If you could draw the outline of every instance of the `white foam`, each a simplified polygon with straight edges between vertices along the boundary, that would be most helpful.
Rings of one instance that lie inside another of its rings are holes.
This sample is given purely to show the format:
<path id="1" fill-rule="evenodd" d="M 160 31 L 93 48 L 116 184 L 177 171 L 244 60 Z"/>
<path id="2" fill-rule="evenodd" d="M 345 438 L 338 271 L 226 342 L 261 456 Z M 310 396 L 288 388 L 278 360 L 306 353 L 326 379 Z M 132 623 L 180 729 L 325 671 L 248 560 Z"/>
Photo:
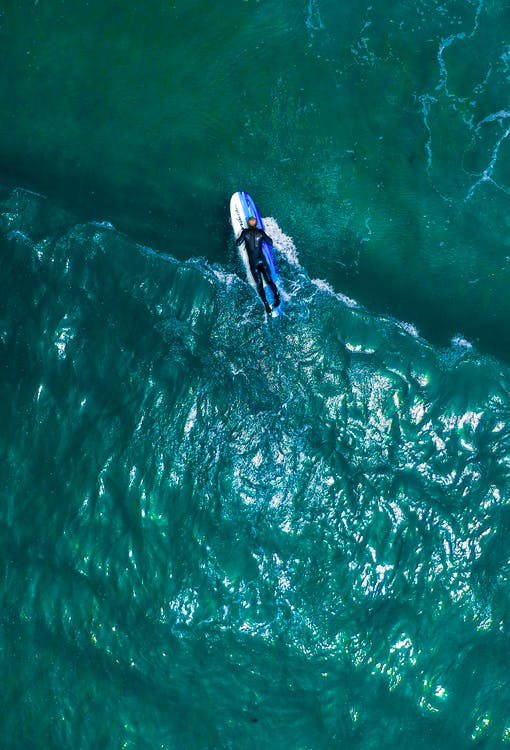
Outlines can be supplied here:
<path id="1" fill-rule="evenodd" d="M 409 322 L 402 321 L 398 321 L 398 325 L 408 334 L 415 338 L 419 338 L 420 336 L 419 330 L 417 329 L 415 325 Z"/>
<path id="2" fill-rule="evenodd" d="M 289 263 L 296 266 L 299 265 L 299 260 L 296 247 L 291 237 L 283 232 L 278 225 L 276 220 L 272 217 L 265 217 L 263 220 L 266 231 L 273 241 L 274 245 L 278 250 L 286 259 Z"/>
<path id="3" fill-rule="evenodd" d="M 117 231 L 114 225 L 110 222 L 105 220 L 106 221 L 98 221 L 94 220 L 90 222 L 89 222 L 91 226 L 93 226 L 105 229 L 112 231 Z"/>
<path id="4" fill-rule="evenodd" d="M 459 334 L 458 334 L 452 338 L 451 343 L 453 347 L 466 349 L 471 350 L 473 349 L 473 345 L 466 339 Z"/>
<path id="5" fill-rule="evenodd" d="M 221 282 L 228 286 L 239 282 L 239 277 L 232 273 L 228 272 L 217 266 L 212 266 L 211 269 L 215 277 Z"/>
<path id="6" fill-rule="evenodd" d="M 359 304 L 354 300 L 341 293 L 336 293 L 330 285 L 329 283 L 324 280 L 320 279 L 314 279 L 310 281 L 319 289 L 331 295 L 343 304 L 348 307 L 354 308 L 358 308 Z"/>

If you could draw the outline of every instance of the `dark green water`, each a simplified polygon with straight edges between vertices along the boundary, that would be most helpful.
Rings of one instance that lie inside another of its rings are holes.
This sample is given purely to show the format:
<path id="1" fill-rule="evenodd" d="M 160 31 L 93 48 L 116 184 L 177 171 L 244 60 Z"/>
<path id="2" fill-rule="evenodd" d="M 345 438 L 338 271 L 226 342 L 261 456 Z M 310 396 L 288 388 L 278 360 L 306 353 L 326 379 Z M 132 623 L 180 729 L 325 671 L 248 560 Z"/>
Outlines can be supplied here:
<path id="1" fill-rule="evenodd" d="M 510 437 L 508 163 L 510 59 L 510 7 L 506 2 L 396 3 L 271 2 L 77 3 L 20 2 L 4 4 L 0 17 L 0 176 L 0 415 L 1 483 L 0 747 L 23 748 L 381 750 L 399 747 L 454 750 L 510 746 L 509 626 Z M 228 219 L 228 197 L 241 187 L 255 196 L 275 244 L 286 300 L 284 318 L 267 321 L 235 255 Z"/>
<path id="2" fill-rule="evenodd" d="M 2 76 L 0 82 L 0 171 L 15 185 L 23 184 L 79 211 L 84 218 L 101 218 L 182 259 L 198 255 L 223 263 L 228 232 L 225 221 L 229 195 L 241 187 L 248 189 L 296 241 L 302 263 L 313 277 L 320 277 L 372 308 L 413 322 L 427 337 L 443 345 L 458 332 L 492 352 L 508 357 L 510 252 L 507 211 L 510 186 L 508 143 L 510 80 L 510 8 L 504 0 L 442 3 L 436 0 L 370 4 L 354 1 L 233 0 L 212 5 L 201 0 L 138 3 L 48 0 L 7 0 L 0 18 Z"/>

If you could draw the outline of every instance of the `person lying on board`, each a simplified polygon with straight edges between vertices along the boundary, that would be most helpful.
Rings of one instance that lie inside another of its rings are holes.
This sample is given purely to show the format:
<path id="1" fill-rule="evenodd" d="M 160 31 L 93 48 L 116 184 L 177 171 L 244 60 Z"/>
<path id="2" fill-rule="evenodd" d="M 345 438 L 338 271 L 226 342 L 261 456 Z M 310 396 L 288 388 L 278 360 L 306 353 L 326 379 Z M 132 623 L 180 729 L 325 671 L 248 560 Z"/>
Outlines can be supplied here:
<path id="1" fill-rule="evenodd" d="M 264 304 L 267 313 L 270 314 L 272 309 L 277 308 L 280 303 L 280 297 L 276 285 L 271 277 L 271 273 L 265 256 L 263 252 L 262 244 L 264 240 L 270 245 L 273 245 L 272 239 L 261 229 L 257 227 L 257 219 L 251 216 L 248 220 L 248 227 L 244 228 L 236 241 L 236 245 L 240 246 L 244 241 L 247 252 L 251 272 L 256 284 L 258 292 Z M 274 301 L 273 308 L 269 305 L 265 293 L 263 283 L 263 278 L 272 290 L 274 297 Z"/>

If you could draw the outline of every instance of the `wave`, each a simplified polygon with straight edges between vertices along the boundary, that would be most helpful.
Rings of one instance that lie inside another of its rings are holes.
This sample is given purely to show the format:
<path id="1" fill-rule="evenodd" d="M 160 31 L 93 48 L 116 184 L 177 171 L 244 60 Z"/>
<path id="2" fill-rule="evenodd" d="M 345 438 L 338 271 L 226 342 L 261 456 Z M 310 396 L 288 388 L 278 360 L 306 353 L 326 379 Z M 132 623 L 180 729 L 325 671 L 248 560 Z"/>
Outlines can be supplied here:
<path id="1" fill-rule="evenodd" d="M 430 728 L 439 718 L 447 729 L 475 726 L 462 681 L 473 664 L 473 651 L 484 637 L 495 643 L 470 690 L 470 702 L 483 698 L 498 717 L 506 710 L 508 690 L 493 696 L 492 681 L 503 662 L 501 593 L 509 575 L 503 541 L 507 512 L 510 434 L 507 368 L 458 338 L 448 350 L 437 349 L 399 321 L 375 314 L 307 276 L 291 240 L 268 218 L 288 299 L 283 318 L 266 320 L 263 309 L 241 274 L 198 258 L 184 262 L 139 245 L 106 224 L 73 224 L 39 197 L 18 190 L 5 197 L 0 208 L 0 234 L 4 252 L 1 354 L 3 369 L 1 442 L 7 461 L 1 516 L 3 535 L 11 550 L 9 607 L 28 622 L 44 622 L 44 630 L 80 654 L 93 643 L 90 669 L 96 680 L 106 662 L 133 675 L 157 694 L 167 695 L 166 641 L 171 637 L 180 675 L 202 658 L 192 650 L 202 641 L 230 649 L 239 664 L 247 647 L 256 650 L 260 669 L 277 643 L 296 659 L 320 664 L 321 680 L 357 678 L 344 731 L 357 747 L 368 747 L 375 736 L 368 719 L 380 700 L 381 685 L 396 700 L 405 696 L 408 720 Z M 54 655 L 52 646 L 27 637 L 26 651 Z M 105 689 L 103 710 L 114 710 L 116 690 Z M 50 679 L 73 668 L 57 656 Z M 26 680 L 34 676 L 32 660 L 23 666 Z M 395 741 L 400 727 L 393 724 L 387 741 Z M 143 623 L 143 638 L 133 631 L 137 620 Z M 126 722 L 131 709 L 124 704 L 119 708 Z M 206 688 L 197 686 L 199 698 L 206 701 Z M 210 678 L 220 690 L 220 672 Z M 27 574 L 38 582 L 27 590 Z"/>

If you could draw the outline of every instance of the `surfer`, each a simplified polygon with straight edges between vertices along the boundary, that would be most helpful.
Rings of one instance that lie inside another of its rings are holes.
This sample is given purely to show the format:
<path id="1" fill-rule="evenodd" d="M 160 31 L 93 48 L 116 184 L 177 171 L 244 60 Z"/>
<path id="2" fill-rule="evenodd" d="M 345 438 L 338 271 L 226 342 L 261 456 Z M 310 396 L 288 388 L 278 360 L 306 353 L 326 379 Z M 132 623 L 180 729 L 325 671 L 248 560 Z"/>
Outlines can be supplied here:
<path id="1" fill-rule="evenodd" d="M 244 228 L 236 241 L 236 245 L 240 246 L 244 241 L 247 252 L 251 273 L 256 283 L 258 292 L 264 304 L 267 313 L 270 314 L 272 309 L 267 300 L 264 289 L 263 282 L 263 278 L 272 290 L 274 297 L 273 309 L 277 308 L 280 303 L 280 298 L 278 290 L 272 278 L 269 266 L 263 251 L 262 242 L 266 241 L 269 245 L 273 245 L 272 239 L 261 229 L 257 227 L 257 219 L 251 216 L 248 220 L 248 227 Z"/>

